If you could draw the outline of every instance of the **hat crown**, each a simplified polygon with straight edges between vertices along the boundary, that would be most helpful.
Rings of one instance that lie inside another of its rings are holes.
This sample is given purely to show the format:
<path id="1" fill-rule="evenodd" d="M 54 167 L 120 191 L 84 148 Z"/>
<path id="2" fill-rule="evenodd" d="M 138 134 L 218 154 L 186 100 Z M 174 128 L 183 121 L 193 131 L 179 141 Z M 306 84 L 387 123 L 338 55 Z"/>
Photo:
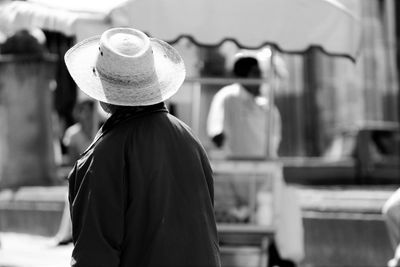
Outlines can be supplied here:
<path id="1" fill-rule="evenodd" d="M 122 28 L 117 28 L 115 29 L 111 29 L 103 33 L 100 39 L 99 48 L 99 52 L 97 57 L 96 68 L 100 76 L 104 79 L 118 83 L 129 84 L 135 85 L 153 81 L 154 79 L 155 72 L 153 55 L 149 37 L 143 33 L 134 29 Z"/>
<path id="2" fill-rule="evenodd" d="M 146 48 L 146 41 L 141 38 L 135 35 L 123 33 L 117 33 L 111 36 L 110 37 L 108 42 L 112 50 L 113 47 L 115 51 L 120 54 L 126 56 L 135 56 L 140 53 L 143 49 L 144 48 Z"/>

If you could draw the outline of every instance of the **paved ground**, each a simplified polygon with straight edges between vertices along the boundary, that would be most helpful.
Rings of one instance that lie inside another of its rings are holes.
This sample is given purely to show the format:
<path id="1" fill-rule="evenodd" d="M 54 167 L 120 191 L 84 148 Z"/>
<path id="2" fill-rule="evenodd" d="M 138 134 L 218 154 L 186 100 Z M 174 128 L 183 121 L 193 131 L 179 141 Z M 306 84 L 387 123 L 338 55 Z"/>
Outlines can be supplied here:
<path id="1" fill-rule="evenodd" d="M 55 246 L 52 239 L 39 236 L 22 234 L 8 233 L 0 233 L 1 246 L 0 251 L 0 267 L 65 267 L 69 266 L 72 247 L 72 245 L 62 246 Z"/>

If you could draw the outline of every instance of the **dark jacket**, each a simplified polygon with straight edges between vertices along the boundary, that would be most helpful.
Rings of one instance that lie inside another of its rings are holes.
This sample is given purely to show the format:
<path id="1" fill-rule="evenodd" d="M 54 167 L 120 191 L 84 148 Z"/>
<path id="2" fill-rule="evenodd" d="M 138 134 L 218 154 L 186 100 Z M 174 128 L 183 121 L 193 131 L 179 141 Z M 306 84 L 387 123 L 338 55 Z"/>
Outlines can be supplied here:
<path id="1" fill-rule="evenodd" d="M 76 163 L 69 177 L 69 196 L 73 226 L 74 249 L 72 255 L 72 266 L 83 267 L 94 266 L 98 267 L 174 266 L 220 266 L 218 242 L 213 206 L 213 177 L 209 162 L 204 150 L 187 126 L 169 113 L 164 106 L 158 106 L 135 114 L 115 124 L 108 130 L 101 129 L 96 140 Z"/>

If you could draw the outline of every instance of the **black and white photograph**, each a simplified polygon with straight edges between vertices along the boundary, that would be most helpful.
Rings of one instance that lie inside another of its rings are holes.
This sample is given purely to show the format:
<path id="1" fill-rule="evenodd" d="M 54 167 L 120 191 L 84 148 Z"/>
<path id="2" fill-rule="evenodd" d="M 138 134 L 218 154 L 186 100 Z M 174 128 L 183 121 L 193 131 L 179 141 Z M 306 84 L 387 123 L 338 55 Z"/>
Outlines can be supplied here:
<path id="1" fill-rule="evenodd" d="M 0 0 L 0 267 L 400 267 L 400 1 L 391 0 Z"/>

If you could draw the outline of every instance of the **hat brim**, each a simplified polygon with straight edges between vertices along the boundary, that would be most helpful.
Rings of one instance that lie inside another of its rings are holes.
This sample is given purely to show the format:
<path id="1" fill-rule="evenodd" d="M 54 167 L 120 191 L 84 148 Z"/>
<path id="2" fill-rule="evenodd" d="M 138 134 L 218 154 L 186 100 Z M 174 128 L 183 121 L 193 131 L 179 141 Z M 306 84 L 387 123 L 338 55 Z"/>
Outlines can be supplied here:
<path id="1" fill-rule="evenodd" d="M 99 52 L 98 48 L 99 46 L 100 36 L 96 36 L 78 43 L 65 53 L 65 63 L 71 75 L 75 82 L 82 91 L 91 97 L 102 102 L 116 105 L 129 106 L 143 106 L 150 105 L 165 101 L 174 95 L 178 90 L 182 84 L 185 78 L 185 68 L 183 60 L 177 51 L 171 46 L 165 42 L 155 38 L 150 38 L 150 43 L 153 50 L 156 78 L 149 83 L 138 84 L 133 87 L 132 85 L 114 83 L 101 77 L 94 69 Z"/>

